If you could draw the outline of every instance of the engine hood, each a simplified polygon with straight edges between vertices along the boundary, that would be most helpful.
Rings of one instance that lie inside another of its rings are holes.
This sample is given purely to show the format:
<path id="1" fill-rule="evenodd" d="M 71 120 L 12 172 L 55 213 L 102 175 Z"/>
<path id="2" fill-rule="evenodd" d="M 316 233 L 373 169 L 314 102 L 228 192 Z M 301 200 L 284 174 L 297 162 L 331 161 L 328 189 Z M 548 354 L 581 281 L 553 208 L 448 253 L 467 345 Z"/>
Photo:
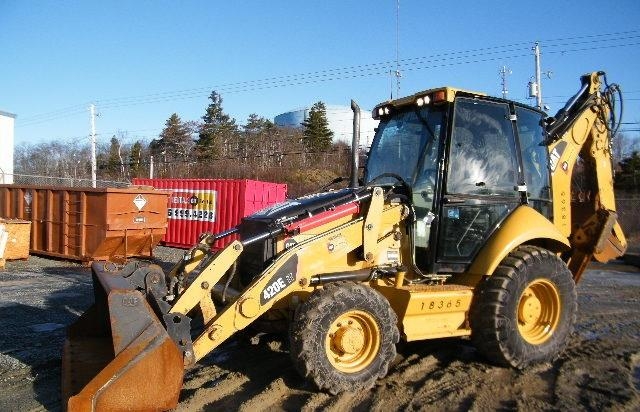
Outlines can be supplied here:
<path id="1" fill-rule="evenodd" d="M 299 218 L 311 216 L 357 199 L 357 195 L 362 189 L 347 188 L 339 190 L 318 193 L 304 196 L 299 198 L 291 199 L 285 201 L 261 210 L 243 219 L 245 221 L 258 221 L 270 223 L 279 223 L 293 221 Z"/>

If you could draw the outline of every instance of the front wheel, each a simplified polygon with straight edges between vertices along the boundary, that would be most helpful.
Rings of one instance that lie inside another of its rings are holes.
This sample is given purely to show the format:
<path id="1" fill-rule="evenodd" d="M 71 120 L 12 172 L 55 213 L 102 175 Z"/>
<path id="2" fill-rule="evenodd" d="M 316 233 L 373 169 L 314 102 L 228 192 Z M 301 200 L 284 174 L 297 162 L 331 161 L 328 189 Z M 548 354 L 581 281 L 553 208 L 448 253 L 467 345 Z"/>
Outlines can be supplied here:
<path id="1" fill-rule="evenodd" d="M 399 339 L 396 316 L 386 299 L 378 292 L 367 286 L 351 282 L 338 282 L 328 284 L 316 291 L 297 310 L 290 329 L 291 356 L 298 372 L 303 376 L 312 380 L 321 389 L 326 390 L 333 394 L 360 389 L 367 389 L 373 386 L 377 378 L 385 376 L 390 363 L 396 355 L 395 345 Z"/>
<path id="2" fill-rule="evenodd" d="M 577 299 L 574 281 L 566 265 L 559 257 L 545 249 L 531 246 L 522 246 L 510 253 L 501 263 L 492 276 L 478 286 L 470 314 L 470 321 L 472 332 L 472 341 L 483 356 L 496 364 L 515 367 L 521 369 L 531 364 L 553 360 L 565 348 L 576 321 Z"/>

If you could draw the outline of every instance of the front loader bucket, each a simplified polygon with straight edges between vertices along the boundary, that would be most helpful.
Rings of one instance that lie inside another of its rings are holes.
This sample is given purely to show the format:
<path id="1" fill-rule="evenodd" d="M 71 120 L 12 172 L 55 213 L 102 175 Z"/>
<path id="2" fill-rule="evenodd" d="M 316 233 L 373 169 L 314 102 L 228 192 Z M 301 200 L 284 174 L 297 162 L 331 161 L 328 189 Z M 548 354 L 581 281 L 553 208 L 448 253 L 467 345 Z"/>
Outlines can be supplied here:
<path id="1" fill-rule="evenodd" d="M 63 352 L 62 373 L 62 395 L 63 407 L 69 411 L 111 411 L 166 410 L 176 407 L 182 385 L 184 366 L 182 353 L 171 338 L 142 293 L 134 288 L 122 277 L 115 273 L 104 271 L 104 263 L 95 263 L 93 267 L 95 302 L 75 323 L 69 326 Z"/>

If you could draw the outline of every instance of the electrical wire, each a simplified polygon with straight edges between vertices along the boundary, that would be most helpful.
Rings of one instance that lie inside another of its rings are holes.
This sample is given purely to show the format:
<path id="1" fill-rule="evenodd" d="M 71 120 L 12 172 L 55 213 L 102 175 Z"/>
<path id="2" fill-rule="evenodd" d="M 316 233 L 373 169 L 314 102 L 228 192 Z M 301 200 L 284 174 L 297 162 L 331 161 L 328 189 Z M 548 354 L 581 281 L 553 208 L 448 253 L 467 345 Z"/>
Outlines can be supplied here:
<path id="1" fill-rule="evenodd" d="M 52 116 L 56 116 L 61 114 L 65 114 L 71 111 L 76 111 L 80 109 L 86 110 L 86 108 L 89 103 L 82 103 L 52 111 L 39 114 L 24 118 L 22 119 L 25 121 L 39 120 L 40 118 Z"/>
<path id="2" fill-rule="evenodd" d="M 52 115 L 35 119 L 35 120 L 27 121 L 21 120 L 19 117 L 16 123 L 16 128 L 22 127 L 26 127 L 50 122 L 56 120 L 67 118 L 81 114 L 87 113 L 86 108 L 82 110 L 78 110 L 63 112 L 57 115 Z"/>
<path id="3" fill-rule="evenodd" d="M 212 90 L 231 92 L 238 89 L 244 91 L 248 87 L 257 87 L 265 85 L 281 85 L 291 81 L 298 81 L 302 79 L 325 78 L 335 74 L 340 75 L 347 73 L 368 72 L 373 71 L 377 74 L 387 74 L 389 68 L 395 66 L 395 60 L 375 63 L 344 67 L 304 73 L 272 77 L 264 79 L 254 80 L 223 84 L 213 86 L 160 93 L 156 93 L 148 95 L 126 97 L 122 98 L 104 99 L 99 100 L 101 107 L 105 104 L 111 105 L 112 104 L 126 103 L 143 99 L 162 99 L 175 96 L 181 98 L 186 96 L 191 96 L 192 93 L 210 92 Z M 414 64 L 422 62 L 426 59 L 467 54 L 473 52 L 483 52 L 495 49 L 510 47 L 518 44 L 496 46 L 470 50 L 450 52 L 426 56 L 403 59 L 401 61 L 403 65 Z"/>
<path id="4" fill-rule="evenodd" d="M 252 87 L 270 84 L 275 86 L 295 80 L 314 78 L 324 78 L 333 73 L 340 75 L 346 73 L 358 72 L 375 70 L 375 74 L 387 74 L 396 62 L 392 61 L 374 63 L 343 67 L 305 73 L 271 77 L 266 79 L 252 80 L 184 90 L 121 98 L 101 99 L 101 104 L 118 104 L 150 98 L 152 99 L 178 98 L 190 97 L 194 91 L 198 94 L 212 90 L 223 90 L 228 93 L 237 91 L 253 91 Z M 519 42 L 506 45 L 487 47 L 462 51 L 457 51 L 403 59 L 399 60 L 403 66 L 419 64 L 431 59 L 455 56 L 468 57 L 468 53 L 478 53 L 485 54 L 489 51 L 527 45 L 531 42 Z M 628 36 L 611 39 L 606 37 L 632 33 L 640 33 L 638 30 L 620 32 L 545 40 L 545 47 L 556 47 L 573 44 L 583 44 L 589 42 L 578 42 L 554 44 L 554 41 L 563 40 L 561 41 L 590 38 L 604 38 L 596 41 L 608 41 L 640 37 L 640 36 Z"/>
<path id="5" fill-rule="evenodd" d="M 552 48 L 562 47 L 569 46 L 585 44 L 591 44 L 601 42 L 611 41 L 611 39 L 601 39 L 599 40 L 592 40 L 586 41 L 572 42 L 552 44 L 545 44 L 545 50 Z M 636 35 L 632 36 L 629 36 L 616 38 L 615 41 L 623 40 L 636 39 L 640 38 L 640 35 Z"/>
<path id="6" fill-rule="evenodd" d="M 379 62 L 311 72 L 271 77 L 262 79 L 223 84 L 215 86 L 149 94 L 145 95 L 96 100 L 102 110 L 113 109 L 137 105 L 203 97 L 205 92 L 208 93 L 212 90 L 217 90 L 222 94 L 229 94 L 256 91 L 279 87 L 288 87 L 322 82 L 380 75 L 387 75 L 389 68 L 393 68 L 397 62 L 392 61 Z M 531 52 L 523 47 L 531 42 L 519 42 L 505 45 L 442 53 L 404 59 L 400 61 L 404 71 L 409 71 L 439 68 L 457 65 L 478 63 L 503 59 L 529 57 Z M 612 42 L 640 38 L 639 30 L 628 31 L 545 40 L 545 48 L 552 48 L 544 52 L 549 54 L 568 53 L 638 45 L 640 42 L 595 46 L 587 48 L 580 48 L 553 50 L 554 48 L 598 42 Z M 60 119 L 85 112 L 85 106 L 75 105 L 67 108 L 28 117 L 24 120 L 20 119 L 15 127 L 25 127 Z M 567 42 L 567 40 L 585 40 L 591 40 Z"/>
<path id="7" fill-rule="evenodd" d="M 214 89 L 226 94 L 263 90 L 269 88 L 299 85 L 334 80 L 376 75 L 386 75 L 395 62 L 390 61 L 366 65 L 352 66 L 341 69 L 333 69 L 257 80 L 220 85 L 209 88 L 191 89 L 201 91 Z M 492 54 L 502 54 L 517 51 L 512 49 L 511 50 L 491 51 L 492 50 L 508 48 L 522 43 L 516 43 L 511 45 L 490 47 L 457 52 L 452 52 L 412 58 L 402 60 L 403 70 L 407 71 L 416 70 L 406 67 L 420 65 L 419 69 L 423 69 L 448 66 L 452 64 L 435 64 L 424 65 L 425 61 L 436 62 L 449 61 L 455 59 L 465 59 L 454 64 L 464 64 L 490 61 L 495 59 L 468 60 L 470 58 Z M 135 104 L 197 97 L 185 90 L 172 93 L 128 98 L 121 102 L 116 99 L 107 107 L 115 107 Z M 588 50 L 586 49 L 567 49 L 555 51 L 552 53 L 564 53 Z M 528 49 L 526 54 L 502 56 L 500 58 L 522 57 L 529 56 Z M 637 43 L 622 45 L 602 46 L 598 48 L 630 46 Z"/>

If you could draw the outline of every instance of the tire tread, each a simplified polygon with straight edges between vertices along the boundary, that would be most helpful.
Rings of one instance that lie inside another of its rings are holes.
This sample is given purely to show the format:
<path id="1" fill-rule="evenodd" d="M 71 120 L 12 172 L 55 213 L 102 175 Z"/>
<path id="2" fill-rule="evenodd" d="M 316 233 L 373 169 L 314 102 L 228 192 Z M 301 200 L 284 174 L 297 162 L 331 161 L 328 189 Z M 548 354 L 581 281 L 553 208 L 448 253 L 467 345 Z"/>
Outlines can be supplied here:
<path id="1" fill-rule="evenodd" d="M 472 330 L 471 339 L 480 353 L 491 362 L 503 366 L 509 366 L 521 369 L 533 363 L 551 361 L 560 354 L 566 345 L 576 320 L 577 306 L 577 297 L 574 283 L 568 268 L 556 255 L 545 249 L 536 246 L 524 245 L 514 250 L 503 260 L 491 276 L 478 286 L 470 314 L 470 322 Z M 507 313 L 509 304 L 513 304 L 512 299 L 519 299 L 515 292 L 522 288 L 522 284 L 532 281 L 530 272 L 538 267 L 548 268 L 552 270 L 553 281 L 560 290 L 563 308 L 568 314 L 568 319 L 562 322 L 563 312 L 556 332 L 549 341 L 537 346 L 532 345 L 523 340 Z M 563 294 L 563 290 L 568 292 Z"/>
<path id="2" fill-rule="evenodd" d="M 293 363 L 300 375 L 311 380 L 321 389 L 326 390 L 333 394 L 372 387 L 377 379 L 387 374 L 389 365 L 396 355 L 395 345 L 399 340 L 399 332 L 397 326 L 397 316 L 383 296 L 369 286 L 349 281 L 328 283 L 321 289 L 316 290 L 297 310 L 290 328 L 290 352 Z M 362 371 L 350 376 L 337 370 L 330 365 L 323 348 L 324 337 L 317 323 L 327 314 L 335 310 L 337 304 L 346 308 L 357 307 L 364 302 L 373 305 L 376 313 L 382 318 L 379 324 L 382 337 L 378 359 Z"/>

